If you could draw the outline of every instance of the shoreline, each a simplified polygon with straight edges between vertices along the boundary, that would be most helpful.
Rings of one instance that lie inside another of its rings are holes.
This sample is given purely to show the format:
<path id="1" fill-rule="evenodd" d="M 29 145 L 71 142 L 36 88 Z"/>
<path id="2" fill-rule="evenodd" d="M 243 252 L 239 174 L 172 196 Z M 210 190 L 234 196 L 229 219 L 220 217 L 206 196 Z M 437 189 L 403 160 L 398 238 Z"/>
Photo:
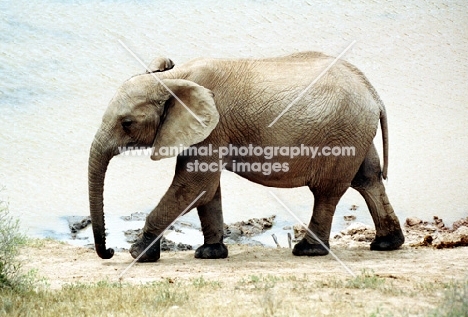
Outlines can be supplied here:
<path id="1" fill-rule="evenodd" d="M 224 241 L 226 245 L 240 244 L 251 246 L 258 246 L 274 248 L 290 246 L 298 242 L 304 235 L 306 231 L 304 225 L 276 221 L 276 215 L 268 217 L 248 219 L 244 221 L 224 225 Z M 468 246 L 468 217 L 457 220 L 450 227 L 446 226 L 441 218 L 434 216 L 432 221 L 424 221 L 415 217 L 408 217 L 402 225 L 402 229 L 405 236 L 405 244 L 411 247 L 430 246 L 437 248 L 447 248 L 461 246 Z M 203 236 L 199 225 L 179 219 L 175 224 L 166 230 L 162 239 L 162 251 L 181 250 L 193 250 L 203 243 Z M 347 226 L 338 232 L 332 232 L 330 238 L 330 245 L 345 245 L 359 244 L 368 245 L 375 237 L 373 226 L 355 221 L 356 217 L 352 215 L 343 216 Z M 59 240 L 71 244 L 93 249 L 91 226 L 91 221 L 89 217 L 79 217 L 73 216 L 68 219 L 71 239 Z M 127 229 L 122 231 L 125 241 L 125 245 L 117 247 L 107 243 L 117 251 L 128 251 L 128 246 L 135 242 L 141 234 L 141 227 L 146 217 L 145 213 L 138 212 L 121 218 L 137 229 Z M 89 243 L 79 243 L 85 241 Z"/>

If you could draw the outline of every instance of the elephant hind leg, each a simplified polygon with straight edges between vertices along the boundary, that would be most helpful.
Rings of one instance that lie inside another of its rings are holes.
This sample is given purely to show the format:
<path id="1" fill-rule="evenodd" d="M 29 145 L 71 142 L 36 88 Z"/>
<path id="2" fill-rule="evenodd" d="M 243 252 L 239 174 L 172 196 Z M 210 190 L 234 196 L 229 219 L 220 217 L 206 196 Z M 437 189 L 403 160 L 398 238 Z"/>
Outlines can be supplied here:
<path id="1" fill-rule="evenodd" d="M 224 227 L 221 198 L 221 189 L 219 184 L 216 192 L 212 200 L 206 204 L 197 207 L 198 213 L 200 220 L 204 237 L 204 244 L 198 248 L 195 253 L 195 258 L 208 259 L 213 259 L 226 258 L 228 255 L 228 250 L 225 244 L 223 243 Z"/>
<path id="2" fill-rule="evenodd" d="M 351 184 L 351 187 L 355 189 L 362 195 L 365 200 L 374 222 L 376 230 L 376 236 L 370 247 L 371 250 L 377 250 L 384 251 L 397 249 L 403 244 L 405 239 L 398 220 L 386 194 L 384 186 L 382 182 L 381 175 L 380 161 L 374 145 L 372 145 Z"/>

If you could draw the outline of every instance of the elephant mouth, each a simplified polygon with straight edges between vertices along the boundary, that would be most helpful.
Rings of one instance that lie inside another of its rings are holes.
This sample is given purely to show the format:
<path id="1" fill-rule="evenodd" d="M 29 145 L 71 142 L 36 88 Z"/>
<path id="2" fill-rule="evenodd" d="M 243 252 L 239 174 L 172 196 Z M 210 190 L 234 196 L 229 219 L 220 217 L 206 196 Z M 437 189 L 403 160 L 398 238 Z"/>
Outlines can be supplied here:
<path id="1" fill-rule="evenodd" d="M 138 143 L 136 142 L 130 142 L 125 146 L 128 147 L 137 147 L 138 145 Z"/>

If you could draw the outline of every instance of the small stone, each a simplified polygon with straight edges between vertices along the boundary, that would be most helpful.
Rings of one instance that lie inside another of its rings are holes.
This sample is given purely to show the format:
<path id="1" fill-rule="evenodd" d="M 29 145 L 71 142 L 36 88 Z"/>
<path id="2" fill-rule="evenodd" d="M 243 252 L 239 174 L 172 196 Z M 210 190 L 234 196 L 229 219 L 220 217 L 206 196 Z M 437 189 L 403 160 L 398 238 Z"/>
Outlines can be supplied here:
<path id="1" fill-rule="evenodd" d="M 438 228 L 444 228 L 445 226 L 445 224 L 444 224 L 442 219 L 437 216 L 432 217 L 434 218 L 434 223 L 437 227 Z"/>
<path id="2" fill-rule="evenodd" d="M 433 238 L 431 235 L 426 235 L 423 240 L 422 244 L 423 246 L 427 246 L 431 245 L 434 239 Z"/>
<path id="3" fill-rule="evenodd" d="M 284 229 L 282 230 L 290 230 L 293 228 L 290 226 L 286 226 L 282 228 Z"/>
<path id="4" fill-rule="evenodd" d="M 306 232 L 306 229 L 304 229 L 308 226 L 304 225 L 296 224 L 293 227 L 294 234 L 294 238 L 297 239 L 301 239 L 305 236 Z"/>
<path id="5" fill-rule="evenodd" d="M 356 220 L 356 216 L 354 215 L 347 215 L 343 216 L 344 220 L 347 221 L 352 221 Z"/>
<path id="6" fill-rule="evenodd" d="M 90 225 L 91 224 L 91 220 L 90 216 L 69 216 L 71 217 L 67 217 L 69 227 L 72 234 L 74 234 Z"/>
<path id="7" fill-rule="evenodd" d="M 411 217 L 406 219 L 406 224 L 409 226 L 414 226 L 422 223 L 422 220 L 418 218 L 414 217 Z"/>

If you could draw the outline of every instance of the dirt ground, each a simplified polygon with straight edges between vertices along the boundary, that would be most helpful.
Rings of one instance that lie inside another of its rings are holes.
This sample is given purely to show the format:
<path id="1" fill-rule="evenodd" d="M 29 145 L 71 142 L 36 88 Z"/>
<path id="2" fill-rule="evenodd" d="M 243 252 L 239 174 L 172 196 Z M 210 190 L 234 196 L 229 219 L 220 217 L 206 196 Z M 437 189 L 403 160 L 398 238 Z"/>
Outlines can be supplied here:
<path id="1" fill-rule="evenodd" d="M 194 251 L 163 252 L 159 261 L 155 263 L 136 263 L 129 268 L 133 259 L 128 252 L 116 252 L 111 260 L 102 260 L 92 250 L 51 241 L 46 241 L 43 246 L 26 248 L 21 256 L 28 260 L 25 268 L 36 268 L 40 276 L 46 277 L 52 289 L 59 288 L 66 283 L 102 281 L 100 280 L 118 281 L 121 274 L 128 269 L 122 277 L 123 281 L 134 283 L 154 281 L 164 278 L 188 279 L 203 276 L 208 279 L 229 280 L 237 280 L 244 276 L 255 274 L 294 275 L 301 277 L 305 274 L 318 279 L 331 276 L 347 278 L 351 274 L 331 255 L 313 258 L 293 256 L 288 248 L 281 249 L 233 245 L 229 246 L 229 258 L 219 260 L 202 260 L 194 258 Z M 468 247 L 436 250 L 431 247 L 412 248 L 406 245 L 397 251 L 385 252 L 370 251 L 368 246 L 363 245 L 354 247 L 337 246 L 331 250 L 354 274 L 359 274 L 363 269 L 372 270 L 381 277 L 390 276 L 398 281 L 423 280 L 437 282 L 453 279 L 462 279 L 468 276 Z"/>
<path id="2" fill-rule="evenodd" d="M 330 309 L 333 315 L 340 312 L 333 307 L 337 305 L 349 305 L 353 308 L 359 307 L 367 312 L 382 309 L 393 313 L 415 315 L 433 308 L 443 298 L 443 284 L 468 278 L 468 246 L 449 249 L 436 249 L 432 247 L 412 247 L 406 244 L 400 250 L 389 252 L 371 252 L 367 242 L 349 246 L 338 244 L 332 245 L 332 250 L 342 263 L 341 265 L 332 255 L 312 258 L 293 256 L 289 248 L 270 248 L 239 245 L 229 245 L 229 258 L 220 260 L 196 260 L 193 255 L 194 251 L 163 252 L 158 263 L 136 263 L 132 265 L 132 258 L 128 252 L 117 252 L 111 260 L 101 260 L 92 250 L 47 240 L 36 245 L 25 248 L 21 256 L 26 262 L 25 269 L 37 269 L 39 276 L 45 277 L 51 289 L 58 289 L 67 284 L 95 282 L 99 281 L 118 282 L 120 277 L 123 282 L 133 284 L 162 281 L 166 280 L 188 283 L 201 276 L 204 280 L 221 282 L 224 286 L 216 297 L 217 305 L 224 301 L 229 304 L 231 296 L 225 296 L 231 291 L 242 297 L 259 296 L 250 291 L 259 284 L 248 284 L 258 277 L 272 277 L 276 280 L 295 281 L 276 285 L 275 293 L 284 303 L 288 303 L 294 307 L 305 299 L 318 299 L 332 305 L 331 308 L 318 308 L 325 316 Z M 343 288 L 333 286 L 338 281 L 345 281 L 353 278 L 344 266 L 358 276 L 365 270 L 384 280 L 388 288 L 375 289 Z M 299 280 L 305 293 L 290 291 L 297 290 Z"/>

